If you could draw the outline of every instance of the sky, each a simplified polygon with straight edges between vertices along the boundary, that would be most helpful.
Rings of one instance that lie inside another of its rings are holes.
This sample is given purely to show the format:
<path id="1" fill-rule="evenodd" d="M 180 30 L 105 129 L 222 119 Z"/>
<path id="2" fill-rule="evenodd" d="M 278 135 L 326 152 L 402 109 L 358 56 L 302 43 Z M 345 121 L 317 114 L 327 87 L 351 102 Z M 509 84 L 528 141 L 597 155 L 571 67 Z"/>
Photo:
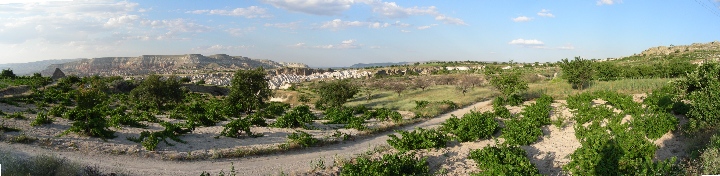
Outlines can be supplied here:
<path id="1" fill-rule="evenodd" d="M 136 57 L 142 55 L 224 54 L 285 62 L 300 62 L 313 67 L 346 66 L 361 63 L 443 60 L 448 61 L 485 61 L 550 62 L 576 57 L 605 59 L 628 56 L 656 46 L 681 45 L 710 42 L 720 40 L 720 0 L 673 0 L 661 1 L 639 0 L 533 0 L 520 1 L 478 0 L 467 1 L 449 0 L 242 0 L 183 1 L 167 0 L 138 1 L 90 0 L 80 1 L 58 0 L 0 0 L 0 63 L 20 63 L 53 59 L 109 57 Z"/>

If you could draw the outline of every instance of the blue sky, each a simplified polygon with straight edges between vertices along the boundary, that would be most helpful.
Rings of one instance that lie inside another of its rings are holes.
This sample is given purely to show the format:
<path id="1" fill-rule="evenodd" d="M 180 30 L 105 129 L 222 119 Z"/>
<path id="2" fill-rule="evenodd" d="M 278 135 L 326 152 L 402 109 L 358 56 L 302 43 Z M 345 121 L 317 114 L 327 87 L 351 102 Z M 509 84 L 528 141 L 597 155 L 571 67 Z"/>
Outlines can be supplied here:
<path id="1" fill-rule="evenodd" d="M 96 0 L 84 1 L 0 0 L 0 63 L 17 63 L 51 59 L 109 57 L 133 57 L 143 55 L 174 55 L 196 53 L 207 55 L 221 53 L 238 56 L 287 62 L 301 62 L 313 66 L 347 66 L 360 63 L 442 60 L 454 60 L 540 62 L 552 61 L 579 56 L 586 58 L 603 58 L 628 56 L 654 46 L 702 43 L 720 40 L 720 0 L 683 0 L 661 1 L 618 0 L 556 1 L 539 0 L 525 1 L 490 1 L 368 0 L 254 0 L 176 1 L 165 0 L 149 1 L 128 1 Z"/>

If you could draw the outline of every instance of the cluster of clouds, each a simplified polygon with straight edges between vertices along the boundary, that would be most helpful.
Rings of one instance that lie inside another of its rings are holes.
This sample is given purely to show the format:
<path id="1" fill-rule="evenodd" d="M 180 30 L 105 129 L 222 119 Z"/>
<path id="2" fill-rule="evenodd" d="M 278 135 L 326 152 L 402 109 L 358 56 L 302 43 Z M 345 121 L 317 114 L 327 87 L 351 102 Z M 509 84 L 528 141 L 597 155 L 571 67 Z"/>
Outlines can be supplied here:
<path id="1" fill-rule="evenodd" d="M 537 15 L 540 17 L 554 18 L 555 17 L 551 12 L 550 14 L 550 10 L 544 9 L 543 9 L 539 12 L 537 12 Z M 534 19 L 533 17 L 521 16 L 520 16 L 510 19 L 515 22 L 526 22 L 530 21 Z"/>
<path id="2" fill-rule="evenodd" d="M 338 44 L 317 45 L 309 46 L 305 43 L 298 43 L 294 45 L 289 46 L 291 47 L 298 48 L 304 48 L 323 49 L 357 49 L 361 48 L 362 45 L 356 43 L 356 40 L 352 39 L 349 40 L 345 40 Z M 371 48 L 378 48 L 375 46 L 371 46 Z"/>
<path id="3" fill-rule="evenodd" d="M 569 50 L 573 50 L 576 48 L 573 46 L 568 44 L 568 45 L 556 47 L 549 47 L 545 45 L 545 43 L 539 40 L 535 39 L 525 39 L 519 38 L 508 42 L 508 44 L 513 45 L 515 45 L 527 48 L 544 49 L 552 49 Z"/>

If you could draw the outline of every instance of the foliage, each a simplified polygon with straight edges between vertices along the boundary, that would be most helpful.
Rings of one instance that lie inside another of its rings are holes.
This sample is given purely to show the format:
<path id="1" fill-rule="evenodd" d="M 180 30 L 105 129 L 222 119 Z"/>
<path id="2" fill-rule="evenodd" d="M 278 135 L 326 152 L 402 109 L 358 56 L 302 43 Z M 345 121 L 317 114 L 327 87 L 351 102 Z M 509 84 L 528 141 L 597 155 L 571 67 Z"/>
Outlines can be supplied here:
<path id="1" fill-rule="evenodd" d="M 11 69 L 3 69 L 1 73 L 0 74 L 0 79 L 13 79 L 17 77 L 13 72 Z"/>
<path id="2" fill-rule="evenodd" d="M 585 88 L 593 79 L 594 72 L 593 68 L 593 64 L 592 60 L 589 60 L 578 57 L 575 57 L 575 59 L 571 61 L 567 59 L 563 59 L 560 65 L 562 72 L 562 78 L 567 80 L 573 87 L 581 90 Z"/>
<path id="3" fill-rule="evenodd" d="M 593 64 L 593 68 L 595 71 L 595 79 L 599 80 L 600 81 L 613 81 L 621 78 L 622 69 L 614 63 L 610 62 L 597 62 Z"/>
<path id="4" fill-rule="evenodd" d="M 462 118 L 458 118 L 453 115 L 446 122 L 442 123 L 441 131 L 454 135 L 456 139 L 462 142 L 467 142 L 489 137 L 496 132 L 499 126 L 492 113 L 488 112 L 483 113 L 479 112 L 472 111 L 469 113 L 464 114 Z"/>
<path id="5" fill-rule="evenodd" d="M 470 151 L 470 156 L 467 158 L 474 160 L 478 168 L 483 171 L 472 175 L 486 175 L 490 176 L 501 175 L 522 175 L 526 176 L 533 175 L 540 175 L 538 170 L 530 161 L 526 156 L 526 152 L 522 149 L 516 146 L 488 146 L 484 148 Z"/>
<path id="6" fill-rule="evenodd" d="M 720 108 L 718 108 L 717 104 L 720 100 L 720 63 L 714 62 L 709 62 L 697 67 L 695 71 L 687 75 L 686 79 L 680 81 L 679 85 L 685 93 L 685 97 L 690 103 L 690 107 L 687 116 L 689 119 L 686 129 L 691 132 L 697 131 L 720 124 Z"/>
<path id="7" fill-rule="evenodd" d="M 70 128 L 60 135 L 65 135 L 71 132 L 90 136 L 95 137 L 99 137 L 103 139 L 111 138 L 115 138 L 114 131 L 108 129 L 108 123 L 103 114 L 97 108 L 89 109 L 80 109 L 76 108 L 71 112 L 76 112 L 72 118 L 75 119 Z"/>
<path id="8" fill-rule="evenodd" d="M 348 123 L 357 117 L 354 116 L 354 112 L 352 109 L 344 107 L 331 107 L 326 109 L 324 113 L 325 115 L 325 119 L 329 120 L 329 121 L 325 123 L 329 124 L 344 124 Z"/>
<path id="9" fill-rule="evenodd" d="M 234 120 L 225 125 L 223 131 L 219 134 L 222 136 L 237 138 L 241 136 L 243 131 L 244 132 L 249 136 L 254 136 L 250 129 L 251 123 L 251 122 L 246 119 L 238 118 Z"/>
<path id="10" fill-rule="evenodd" d="M 342 168 L 340 175 L 356 176 L 379 175 L 394 175 L 398 176 L 421 175 L 429 175 L 429 166 L 426 158 L 417 158 L 411 153 L 402 153 L 400 154 L 386 154 L 380 159 L 376 160 L 360 157 L 353 163 L 345 163 Z"/>
<path id="11" fill-rule="evenodd" d="M 306 128 L 306 123 L 310 123 L 317 118 L 310 110 L 309 106 L 305 105 L 300 105 L 302 106 L 297 106 L 293 108 L 288 112 L 284 115 L 277 118 L 276 122 L 270 125 L 273 127 L 282 128 L 294 128 L 301 127 Z"/>
<path id="12" fill-rule="evenodd" d="M 309 147 L 314 146 L 319 143 L 319 140 L 314 138 L 313 137 L 312 135 L 303 131 L 298 131 L 292 133 L 287 136 L 289 141 L 289 143 L 293 143 L 301 146 L 302 147 Z"/>
<path id="13" fill-rule="evenodd" d="M 434 129 L 427 130 L 425 129 L 419 128 L 411 132 L 407 131 L 395 131 L 402 135 L 402 138 L 398 138 L 397 136 L 393 134 L 389 135 L 390 139 L 386 140 L 391 146 L 400 151 L 403 152 L 410 150 L 421 149 L 436 148 L 440 148 L 445 147 L 447 142 L 447 138 L 445 134 L 438 130 Z"/>
<path id="14" fill-rule="evenodd" d="M 316 103 L 316 107 L 320 108 L 327 107 L 339 107 L 346 103 L 348 99 L 354 97 L 359 91 L 358 87 L 354 85 L 348 80 L 337 80 L 325 82 L 325 81 L 320 82 L 315 89 L 312 89 L 320 96 Z"/>
<path id="15" fill-rule="evenodd" d="M 37 126 L 45 124 L 52 124 L 53 120 L 50 116 L 49 118 L 45 112 L 41 112 L 37 114 L 35 120 L 34 120 L 29 124 L 32 126 Z"/>
<path id="16" fill-rule="evenodd" d="M 588 92 L 568 98 L 568 107 L 573 110 L 577 123 L 575 127 L 576 135 L 582 146 L 569 156 L 573 159 L 563 168 L 574 175 L 626 175 L 630 174 L 651 175 L 672 175 L 677 171 L 677 167 L 674 163 L 674 159 L 661 161 L 653 161 L 657 147 L 645 138 L 653 138 L 670 130 L 675 126 L 663 123 L 647 123 L 651 121 L 658 121 L 658 116 L 653 115 L 667 113 L 653 108 L 642 109 L 640 104 L 634 102 L 630 96 L 609 91 L 598 91 L 596 92 Z M 617 113 L 606 106 L 593 106 L 592 100 L 601 99 L 608 102 L 604 103 L 622 111 Z M 622 119 L 628 114 L 634 119 L 627 123 L 623 123 Z"/>
<path id="17" fill-rule="evenodd" d="M 169 143 L 167 140 L 168 137 L 174 141 L 182 143 L 187 143 L 179 138 L 179 134 L 180 135 L 188 133 L 192 131 L 191 129 L 184 128 L 179 124 L 172 123 L 166 122 L 162 122 L 159 124 L 166 128 L 161 131 L 151 132 L 147 131 L 143 131 L 138 138 L 132 137 L 126 138 L 131 141 L 140 143 L 145 149 L 151 151 L 155 150 L 160 140 L 162 140 L 166 145 L 173 146 L 173 144 Z"/>
<path id="18" fill-rule="evenodd" d="M 519 119 L 512 119 L 505 122 L 505 127 L 503 130 L 502 137 L 506 139 L 505 142 L 510 145 L 528 145 L 538 140 L 542 134 L 541 126 L 548 125 L 550 124 L 550 115 L 552 98 L 546 95 L 542 95 L 536 102 L 526 107 L 521 113 L 523 117 Z"/>
<path id="19" fill-rule="evenodd" d="M 509 98 L 522 92 L 528 89 L 528 84 L 521 77 L 521 72 L 512 70 L 510 71 L 500 72 L 496 72 L 488 70 L 484 74 L 489 78 L 489 82 L 496 90 L 500 91 L 505 99 L 509 99 Z"/>
<path id="20" fill-rule="evenodd" d="M 99 172 L 97 167 L 87 166 L 82 166 L 78 163 L 71 161 L 67 158 L 44 154 L 35 156 L 27 157 L 15 154 L 3 148 L 0 152 L 0 163 L 2 163 L 2 171 L 3 175 L 45 175 L 49 176 L 58 175 L 78 175 L 97 176 L 106 175 L 100 172 Z M 113 176 L 114 174 L 108 174 Z"/>
<path id="21" fill-rule="evenodd" d="M 268 103 L 267 107 L 262 110 L 272 115 L 270 116 L 268 116 L 274 118 L 274 116 L 279 116 L 286 112 L 291 107 L 290 104 L 279 102 L 272 102 Z"/>
<path id="22" fill-rule="evenodd" d="M 226 106 L 232 107 L 242 112 L 249 113 L 254 110 L 259 109 L 264 106 L 266 102 L 272 95 L 272 90 L 269 89 L 268 79 L 266 78 L 267 74 L 263 68 L 261 67 L 254 70 L 240 70 L 236 71 L 231 82 L 230 91 L 227 97 L 225 98 Z M 238 111 L 234 111 L 230 114 L 236 115 Z"/>
<path id="23" fill-rule="evenodd" d="M 185 93 L 181 88 L 180 90 L 181 85 L 176 76 L 172 76 L 164 80 L 163 81 L 161 76 L 152 74 L 154 75 L 150 75 L 144 80 L 135 88 L 130 92 L 130 98 L 137 103 L 140 109 L 154 109 L 161 110 L 166 104 L 171 103 L 176 103 L 181 102 L 183 98 Z"/>
<path id="24" fill-rule="evenodd" d="M 401 121 L 403 117 L 402 116 L 399 112 L 391 110 L 387 108 L 381 108 L 373 111 L 366 111 L 363 115 L 363 119 L 367 119 L 374 118 L 379 120 L 382 121 L 392 120 L 393 122 L 397 122 Z"/>
<path id="25" fill-rule="evenodd" d="M 20 112 L 15 112 L 11 114 L 5 116 L 4 118 L 11 119 L 28 119 Z"/>

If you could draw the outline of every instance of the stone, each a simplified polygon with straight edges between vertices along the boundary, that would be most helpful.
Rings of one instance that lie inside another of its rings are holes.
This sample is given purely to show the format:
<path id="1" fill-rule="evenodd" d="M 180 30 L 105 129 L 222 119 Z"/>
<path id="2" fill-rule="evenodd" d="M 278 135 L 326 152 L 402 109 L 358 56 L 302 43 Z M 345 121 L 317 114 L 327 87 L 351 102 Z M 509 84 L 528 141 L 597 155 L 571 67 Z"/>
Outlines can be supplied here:
<path id="1" fill-rule="evenodd" d="M 66 77 L 66 76 L 59 68 L 55 68 L 55 70 L 51 78 L 54 80 L 56 80 Z"/>

